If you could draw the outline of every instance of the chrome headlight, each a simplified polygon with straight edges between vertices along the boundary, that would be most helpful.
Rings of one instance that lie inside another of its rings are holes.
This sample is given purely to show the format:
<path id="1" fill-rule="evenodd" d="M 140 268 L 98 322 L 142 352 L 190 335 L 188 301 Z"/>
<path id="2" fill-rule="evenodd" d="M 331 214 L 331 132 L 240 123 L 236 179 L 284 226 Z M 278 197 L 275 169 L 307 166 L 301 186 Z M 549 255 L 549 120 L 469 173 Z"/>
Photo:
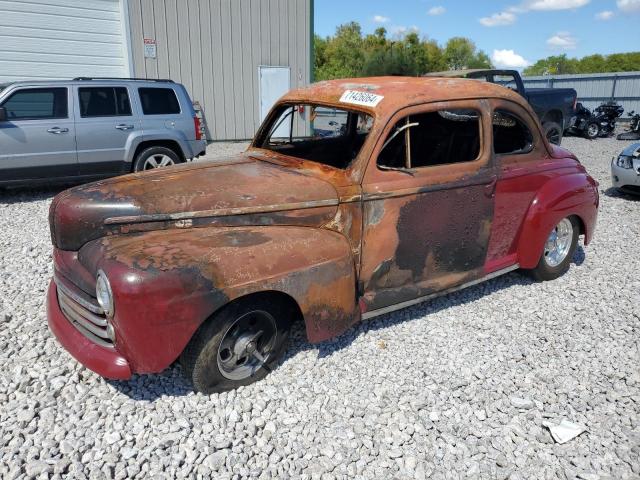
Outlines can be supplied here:
<path id="1" fill-rule="evenodd" d="M 620 156 L 619 156 L 616 162 L 616 166 L 626 169 L 631 169 L 633 168 L 632 159 L 631 157 L 622 155 Z"/>
<path id="2" fill-rule="evenodd" d="M 101 269 L 98 273 L 96 281 L 96 299 L 108 318 L 113 317 L 114 311 L 114 304 L 113 295 L 110 284 L 106 275 Z"/>

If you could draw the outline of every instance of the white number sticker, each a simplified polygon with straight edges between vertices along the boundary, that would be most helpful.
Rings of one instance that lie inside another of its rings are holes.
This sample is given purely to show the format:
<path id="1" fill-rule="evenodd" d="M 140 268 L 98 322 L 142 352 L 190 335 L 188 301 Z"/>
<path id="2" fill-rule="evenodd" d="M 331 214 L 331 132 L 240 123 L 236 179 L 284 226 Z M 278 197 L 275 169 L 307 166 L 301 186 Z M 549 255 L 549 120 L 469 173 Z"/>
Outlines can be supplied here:
<path id="1" fill-rule="evenodd" d="M 379 95 L 367 92 L 356 91 L 352 90 L 346 90 L 340 98 L 340 102 L 364 106 L 373 107 L 377 106 L 381 100 L 383 100 L 384 96 Z"/>

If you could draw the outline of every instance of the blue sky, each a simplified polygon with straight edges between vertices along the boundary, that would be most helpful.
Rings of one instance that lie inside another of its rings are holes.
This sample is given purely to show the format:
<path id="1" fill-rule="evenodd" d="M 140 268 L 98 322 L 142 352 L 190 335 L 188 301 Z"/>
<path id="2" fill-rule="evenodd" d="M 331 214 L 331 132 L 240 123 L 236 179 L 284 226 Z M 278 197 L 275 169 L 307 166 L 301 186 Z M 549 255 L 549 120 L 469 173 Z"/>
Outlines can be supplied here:
<path id="1" fill-rule="evenodd" d="M 415 28 L 420 35 L 435 39 L 442 45 L 453 36 L 469 37 L 490 56 L 496 66 L 520 69 L 550 55 L 566 53 L 571 57 L 580 57 L 596 53 L 605 54 L 640 50 L 640 0 L 365 0 L 315 0 L 315 32 L 322 36 L 332 35 L 339 24 L 357 20 L 366 34 L 383 25 L 392 36 Z"/>

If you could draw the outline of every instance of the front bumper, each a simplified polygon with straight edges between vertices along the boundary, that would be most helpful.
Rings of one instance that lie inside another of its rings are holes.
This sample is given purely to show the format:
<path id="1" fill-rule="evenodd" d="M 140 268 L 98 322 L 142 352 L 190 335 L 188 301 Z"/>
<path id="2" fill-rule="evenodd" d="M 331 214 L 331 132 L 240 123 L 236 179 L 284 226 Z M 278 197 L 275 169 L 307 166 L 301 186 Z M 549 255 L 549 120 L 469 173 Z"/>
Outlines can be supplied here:
<path id="1" fill-rule="evenodd" d="M 87 368 L 106 378 L 117 380 L 126 380 L 131 378 L 132 372 L 128 361 L 113 348 L 109 348 L 98 345 L 90 340 L 79 332 L 62 313 L 58 302 L 56 285 L 52 279 L 49 287 L 47 297 L 47 315 L 49 327 L 56 338 L 60 343 L 73 357 Z"/>
<path id="2" fill-rule="evenodd" d="M 616 188 L 623 190 L 628 190 L 636 193 L 640 187 L 640 160 L 634 160 L 633 168 L 627 170 L 616 165 L 612 165 L 611 169 L 612 181 L 612 185 Z"/>

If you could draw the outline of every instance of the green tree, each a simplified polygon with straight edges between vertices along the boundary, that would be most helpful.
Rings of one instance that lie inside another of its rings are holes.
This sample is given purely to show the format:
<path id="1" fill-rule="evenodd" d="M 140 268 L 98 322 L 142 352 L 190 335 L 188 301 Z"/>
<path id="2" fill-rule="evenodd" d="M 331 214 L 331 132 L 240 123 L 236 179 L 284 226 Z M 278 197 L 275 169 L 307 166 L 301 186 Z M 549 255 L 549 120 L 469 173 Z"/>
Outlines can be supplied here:
<path id="1" fill-rule="evenodd" d="M 636 71 L 640 70 L 640 52 L 630 52 L 628 53 L 620 53 L 603 56 L 598 54 L 586 56 L 580 59 L 573 58 L 569 58 L 566 54 L 548 57 L 538 61 L 533 65 L 524 70 L 525 75 L 565 74 L 584 73 L 604 73 L 615 72 Z"/>
<path id="2" fill-rule="evenodd" d="M 449 69 L 456 70 L 471 68 L 492 68 L 491 61 L 486 53 L 477 49 L 475 43 L 468 39 L 463 37 L 454 37 L 449 40 L 446 45 L 444 51 L 444 59 Z"/>

